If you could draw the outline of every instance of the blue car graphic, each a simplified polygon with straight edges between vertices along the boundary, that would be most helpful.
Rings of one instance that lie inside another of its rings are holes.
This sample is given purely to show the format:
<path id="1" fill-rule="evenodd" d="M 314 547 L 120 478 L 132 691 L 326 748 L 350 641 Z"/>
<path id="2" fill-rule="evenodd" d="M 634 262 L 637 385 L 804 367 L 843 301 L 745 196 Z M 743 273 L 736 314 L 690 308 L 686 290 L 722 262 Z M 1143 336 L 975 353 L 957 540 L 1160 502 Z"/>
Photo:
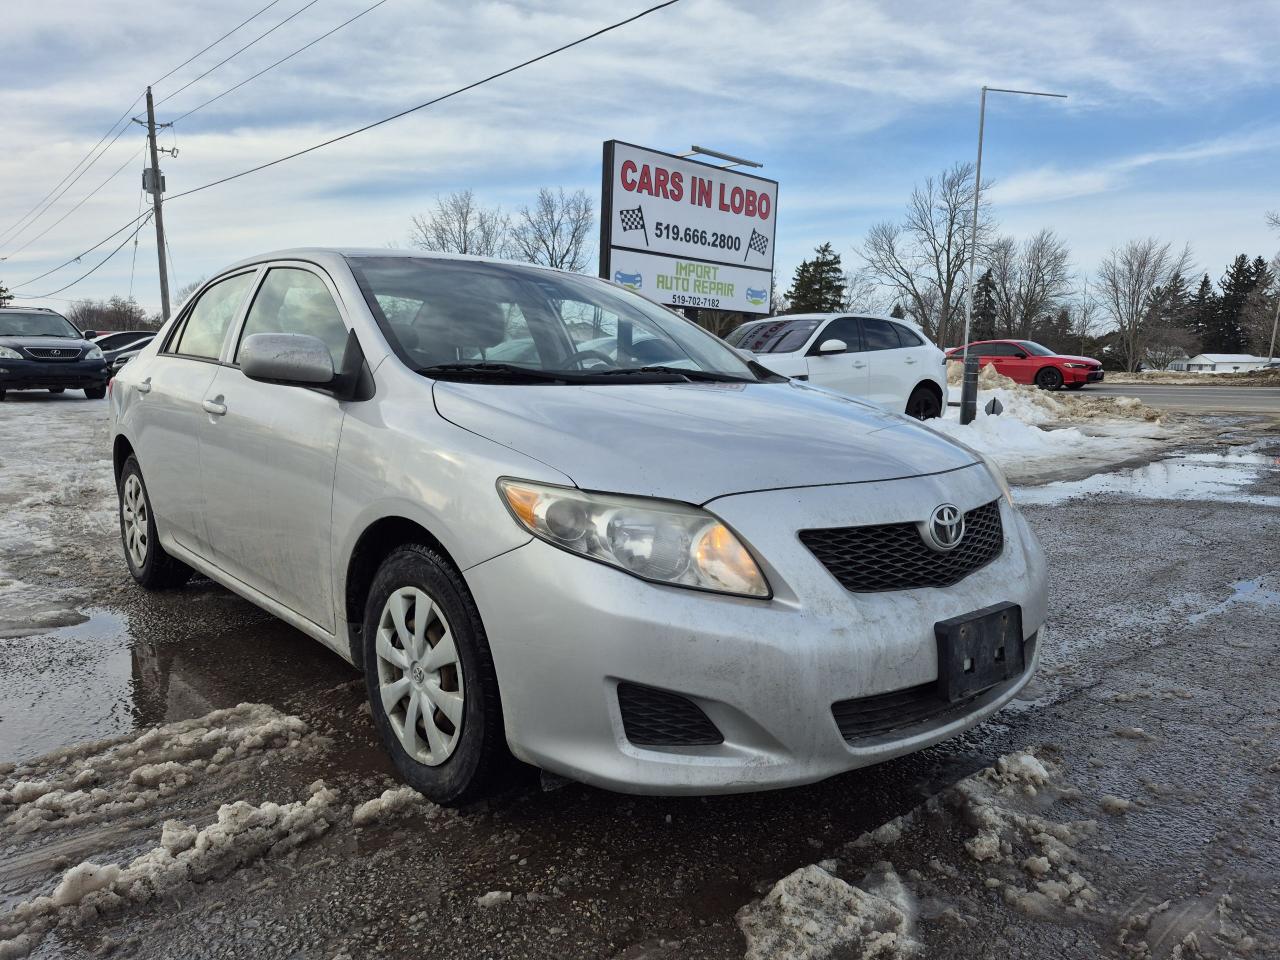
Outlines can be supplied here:
<path id="1" fill-rule="evenodd" d="M 642 274 L 638 273 L 628 274 L 620 271 L 616 271 L 614 277 L 615 282 L 634 290 L 638 290 L 642 288 L 643 282 Z"/>
<path id="2" fill-rule="evenodd" d="M 767 301 L 768 294 L 766 290 L 760 289 L 747 288 L 745 294 L 748 301 L 754 305 L 759 305 Z"/>

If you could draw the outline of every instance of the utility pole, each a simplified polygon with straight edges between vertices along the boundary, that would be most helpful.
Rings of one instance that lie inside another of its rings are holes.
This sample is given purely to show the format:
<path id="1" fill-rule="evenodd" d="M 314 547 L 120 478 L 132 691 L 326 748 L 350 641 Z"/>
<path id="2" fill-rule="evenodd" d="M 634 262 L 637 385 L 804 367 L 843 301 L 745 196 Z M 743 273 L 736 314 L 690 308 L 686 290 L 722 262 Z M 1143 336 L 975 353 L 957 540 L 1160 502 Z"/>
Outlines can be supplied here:
<path id="1" fill-rule="evenodd" d="M 147 121 L 150 167 L 144 174 L 144 188 L 151 192 L 157 241 L 157 249 L 163 321 L 168 321 L 170 314 L 170 303 L 162 206 L 162 197 L 164 190 L 164 180 L 159 167 L 155 116 L 151 87 L 146 92 Z"/>

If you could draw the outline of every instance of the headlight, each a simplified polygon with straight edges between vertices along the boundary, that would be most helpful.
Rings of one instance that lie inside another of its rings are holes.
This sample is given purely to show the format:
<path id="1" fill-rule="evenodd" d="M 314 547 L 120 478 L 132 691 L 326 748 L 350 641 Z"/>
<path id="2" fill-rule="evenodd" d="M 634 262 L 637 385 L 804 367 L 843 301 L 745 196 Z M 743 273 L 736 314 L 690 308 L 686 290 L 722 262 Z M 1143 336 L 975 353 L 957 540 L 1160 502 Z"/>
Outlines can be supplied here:
<path id="1" fill-rule="evenodd" d="M 85 359 L 90 360 L 103 359 L 103 353 L 100 347 L 96 344 L 91 344 L 85 355 Z"/>
<path id="2" fill-rule="evenodd" d="M 1067 362 L 1063 364 L 1064 367 L 1076 369 L 1085 369 L 1089 365 L 1082 363 Z"/>
<path id="3" fill-rule="evenodd" d="M 645 580 L 743 596 L 764 598 L 770 595 L 769 586 L 752 556 L 726 525 L 701 508 L 657 499 L 585 493 L 575 489 L 502 478 L 497 487 L 514 518 L 532 534 L 562 549 L 609 564 Z"/>
<path id="4" fill-rule="evenodd" d="M 1006 477 L 996 461 L 986 454 L 974 451 L 980 457 L 1000 489 L 1001 493 L 1009 504 L 1013 505 L 1012 493 Z"/>
<path id="5" fill-rule="evenodd" d="M 19 360 L 23 359 L 22 355 L 17 351 L 11 348 L 4 346 L 0 346 L 0 359 L 8 359 Z"/>

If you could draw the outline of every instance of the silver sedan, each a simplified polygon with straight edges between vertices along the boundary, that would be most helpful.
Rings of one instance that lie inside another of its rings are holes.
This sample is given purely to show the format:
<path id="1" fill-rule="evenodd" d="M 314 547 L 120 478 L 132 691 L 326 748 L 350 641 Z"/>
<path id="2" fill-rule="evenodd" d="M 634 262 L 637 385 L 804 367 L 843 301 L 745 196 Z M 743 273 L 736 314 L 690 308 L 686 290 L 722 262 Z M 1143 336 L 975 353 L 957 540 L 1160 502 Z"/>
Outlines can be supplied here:
<path id="1" fill-rule="evenodd" d="M 612 790 L 669 794 L 744 791 L 806 783 L 921 748 L 967 729 L 1008 702 L 1030 678 L 1045 637 L 1046 575 L 1042 554 L 997 469 L 974 453 L 894 413 L 771 374 L 682 317 L 603 280 L 525 265 L 436 255 L 306 249 L 249 258 L 211 278 L 115 379 L 109 401 L 124 553 L 132 575 L 146 589 L 175 588 L 199 571 L 325 644 L 364 671 L 376 729 L 403 779 L 440 803 L 465 803 L 498 785 L 517 760 Z"/>

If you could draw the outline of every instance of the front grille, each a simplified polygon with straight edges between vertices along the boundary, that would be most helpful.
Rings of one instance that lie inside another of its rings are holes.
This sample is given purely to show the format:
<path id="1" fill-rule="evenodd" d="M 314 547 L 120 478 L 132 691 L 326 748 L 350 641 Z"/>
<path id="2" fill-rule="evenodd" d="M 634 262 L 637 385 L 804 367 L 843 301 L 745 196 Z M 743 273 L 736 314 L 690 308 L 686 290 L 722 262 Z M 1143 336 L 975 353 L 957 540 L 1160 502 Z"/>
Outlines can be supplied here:
<path id="1" fill-rule="evenodd" d="M 1003 549 L 1003 533 L 998 500 L 965 513 L 965 532 L 959 545 L 949 552 L 939 552 L 927 545 L 914 522 L 801 531 L 799 535 L 802 542 L 846 589 L 855 592 L 874 592 L 950 586 L 994 560 Z"/>
<path id="2" fill-rule="evenodd" d="M 81 348 L 48 348 L 26 347 L 25 351 L 34 358 L 42 360 L 65 361 L 74 361 L 79 359 L 82 352 Z"/>
<path id="3" fill-rule="evenodd" d="M 680 746 L 711 745 L 723 743 L 723 736 L 697 705 L 683 696 L 666 691 L 627 682 L 618 685 L 618 698 L 624 729 L 628 740 L 636 745 L 657 746 Z"/>
<path id="4" fill-rule="evenodd" d="M 936 682 L 921 685 L 888 693 L 837 702 L 832 707 L 832 712 L 842 736 L 847 742 L 885 734 L 897 729 L 923 722 L 954 706 L 938 695 Z"/>

